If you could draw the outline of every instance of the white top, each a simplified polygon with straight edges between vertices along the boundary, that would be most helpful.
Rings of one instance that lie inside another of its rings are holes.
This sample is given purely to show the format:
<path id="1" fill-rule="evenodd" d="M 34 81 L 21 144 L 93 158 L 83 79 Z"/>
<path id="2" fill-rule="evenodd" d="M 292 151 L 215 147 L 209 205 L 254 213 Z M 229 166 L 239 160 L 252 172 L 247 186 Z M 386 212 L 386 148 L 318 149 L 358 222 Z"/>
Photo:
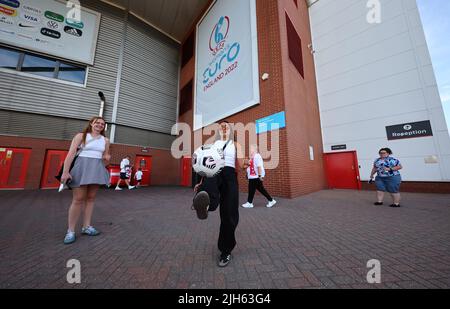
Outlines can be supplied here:
<path id="1" fill-rule="evenodd" d="M 119 172 L 123 173 L 127 173 L 127 168 L 130 164 L 129 160 L 125 158 L 121 161 L 120 165 L 121 171 Z"/>
<path id="2" fill-rule="evenodd" d="M 85 157 L 89 158 L 102 159 L 103 155 L 104 152 L 106 148 L 106 143 L 104 135 L 96 138 L 93 138 L 91 134 L 89 132 L 86 137 L 86 141 L 83 147 L 83 144 L 82 146 L 82 150 L 79 155 L 79 157 Z"/>
<path id="3" fill-rule="evenodd" d="M 250 160 L 249 165 L 247 169 L 247 173 L 248 179 L 256 179 L 260 177 L 258 176 L 265 177 L 265 171 L 263 163 L 263 159 L 259 153 L 258 153 L 254 155 L 254 157 Z M 258 167 L 261 167 L 261 175 L 258 174 Z"/>
<path id="4" fill-rule="evenodd" d="M 224 151 L 224 154 L 225 166 L 235 168 L 236 162 L 236 148 L 233 141 L 230 141 Z M 218 148 L 223 149 L 223 148 L 227 142 L 227 141 L 218 140 L 213 144 Z"/>
<path id="5" fill-rule="evenodd" d="M 143 172 L 141 171 L 137 171 L 135 174 L 135 179 L 137 180 L 141 180 L 143 175 Z"/>

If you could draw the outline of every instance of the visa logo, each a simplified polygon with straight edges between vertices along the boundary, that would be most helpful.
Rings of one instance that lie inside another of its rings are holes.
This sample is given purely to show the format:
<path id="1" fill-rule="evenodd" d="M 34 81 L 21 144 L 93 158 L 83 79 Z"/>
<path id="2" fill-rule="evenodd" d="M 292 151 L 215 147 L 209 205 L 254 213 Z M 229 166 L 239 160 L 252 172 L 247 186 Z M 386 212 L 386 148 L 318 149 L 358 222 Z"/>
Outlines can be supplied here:
<path id="1" fill-rule="evenodd" d="M 21 15 L 22 19 L 29 22 L 36 23 L 40 23 L 40 18 L 30 14 L 25 13 Z"/>

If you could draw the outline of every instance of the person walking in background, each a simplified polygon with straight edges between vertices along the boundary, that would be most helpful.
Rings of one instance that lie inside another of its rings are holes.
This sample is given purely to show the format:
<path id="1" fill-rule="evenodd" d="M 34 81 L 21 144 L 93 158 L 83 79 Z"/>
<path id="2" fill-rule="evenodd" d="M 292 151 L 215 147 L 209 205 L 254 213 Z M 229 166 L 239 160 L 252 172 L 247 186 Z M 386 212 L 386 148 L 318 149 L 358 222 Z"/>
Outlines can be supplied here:
<path id="1" fill-rule="evenodd" d="M 247 161 L 247 178 L 249 182 L 248 191 L 248 196 L 247 203 L 243 204 L 242 207 L 247 208 L 254 208 L 253 202 L 254 196 L 257 190 L 267 198 L 268 202 L 266 207 L 270 208 L 274 206 L 277 202 L 271 197 L 264 187 L 263 183 L 265 175 L 265 172 L 263 160 L 260 154 L 259 154 L 257 145 L 250 145 L 250 160 Z"/>
<path id="2" fill-rule="evenodd" d="M 123 190 L 120 187 L 122 180 L 125 182 L 128 187 L 128 189 L 134 189 L 135 187 L 130 185 L 130 167 L 131 169 L 130 160 L 130 156 L 127 155 L 125 158 L 123 158 L 120 164 L 120 177 L 116 187 L 115 190 Z"/>
<path id="3" fill-rule="evenodd" d="M 143 175 L 142 168 L 139 168 L 137 172 L 135 174 L 135 179 L 137 183 L 136 186 L 138 189 L 141 185 L 141 183 Z"/>
<path id="4" fill-rule="evenodd" d="M 375 160 L 370 176 L 370 182 L 372 182 L 375 174 L 377 174 L 375 181 L 377 189 L 377 202 L 373 203 L 376 205 L 383 205 L 384 196 L 386 191 L 390 193 L 394 203 L 389 206 L 391 207 L 400 207 L 400 201 L 401 197 L 399 192 L 400 188 L 401 180 L 401 176 L 399 171 L 403 168 L 399 160 L 391 156 L 393 154 L 391 149 L 387 148 L 382 148 L 379 152 L 380 157 Z"/>
<path id="5" fill-rule="evenodd" d="M 96 236 L 101 233 L 91 225 L 91 221 L 97 192 L 101 185 L 109 185 L 109 174 L 105 166 L 108 164 L 111 157 L 109 151 L 110 144 L 109 139 L 105 137 L 105 120 L 100 117 L 94 117 L 89 122 L 87 126 L 82 133 L 78 133 L 73 139 L 67 156 L 65 160 L 61 180 L 63 184 L 70 182 L 70 186 L 73 190 L 72 202 L 69 210 L 68 219 L 68 229 L 64 240 L 64 244 L 70 244 L 76 241 L 75 229 L 80 216 L 82 212 L 84 213 L 83 224 L 81 231 L 82 234 L 90 236 Z M 79 152 L 72 169 L 70 170 L 71 165 L 77 153 L 78 148 L 82 150 Z"/>

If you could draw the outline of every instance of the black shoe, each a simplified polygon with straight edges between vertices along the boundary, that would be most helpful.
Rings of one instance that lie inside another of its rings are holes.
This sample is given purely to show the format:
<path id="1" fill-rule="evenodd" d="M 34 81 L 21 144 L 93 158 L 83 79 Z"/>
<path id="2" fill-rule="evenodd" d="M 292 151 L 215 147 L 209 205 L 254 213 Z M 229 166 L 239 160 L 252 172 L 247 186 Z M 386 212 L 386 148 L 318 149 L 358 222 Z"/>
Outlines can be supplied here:
<path id="1" fill-rule="evenodd" d="M 201 220 L 203 220 L 207 219 L 208 215 L 208 210 L 210 202 L 209 196 L 207 192 L 203 191 L 197 193 L 194 198 L 193 201 L 193 209 L 195 209 L 197 213 L 197 217 Z"/>
<path id="2" fill-rule="evenodd" d="M 374 205 L 378 206 L 383 205 L 383 202 L 375 202 Z"/>
<path id="3" fill-rule="evenodd" d="M 226 267 L 230 262 L 232 258 L 231 254 L 226 254 L 228 255 L 221 255 L 219 259 L 218 266 L 221 267 Z"/>
<path id="4" fill-rule="evenodd" d="M 401 207 L 400 204 L 391 204 L 390 207 L 397 208 Z"/>

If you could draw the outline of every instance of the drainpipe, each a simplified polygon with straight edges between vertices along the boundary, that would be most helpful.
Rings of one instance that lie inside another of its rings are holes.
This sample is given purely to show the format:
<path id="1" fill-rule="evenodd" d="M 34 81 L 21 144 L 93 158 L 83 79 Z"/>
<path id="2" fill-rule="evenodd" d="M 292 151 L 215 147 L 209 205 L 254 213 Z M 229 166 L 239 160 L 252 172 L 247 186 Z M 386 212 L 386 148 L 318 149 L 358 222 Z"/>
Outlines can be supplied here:
<path id="1" fill-rule="evenodd" d="M 98 94 L 100 98 L 100 107 L 99 116 L 102 117 L 103 117 L 105 104 L 105 97 L 103 93 L 103 92 L 100 91 Z"/>

